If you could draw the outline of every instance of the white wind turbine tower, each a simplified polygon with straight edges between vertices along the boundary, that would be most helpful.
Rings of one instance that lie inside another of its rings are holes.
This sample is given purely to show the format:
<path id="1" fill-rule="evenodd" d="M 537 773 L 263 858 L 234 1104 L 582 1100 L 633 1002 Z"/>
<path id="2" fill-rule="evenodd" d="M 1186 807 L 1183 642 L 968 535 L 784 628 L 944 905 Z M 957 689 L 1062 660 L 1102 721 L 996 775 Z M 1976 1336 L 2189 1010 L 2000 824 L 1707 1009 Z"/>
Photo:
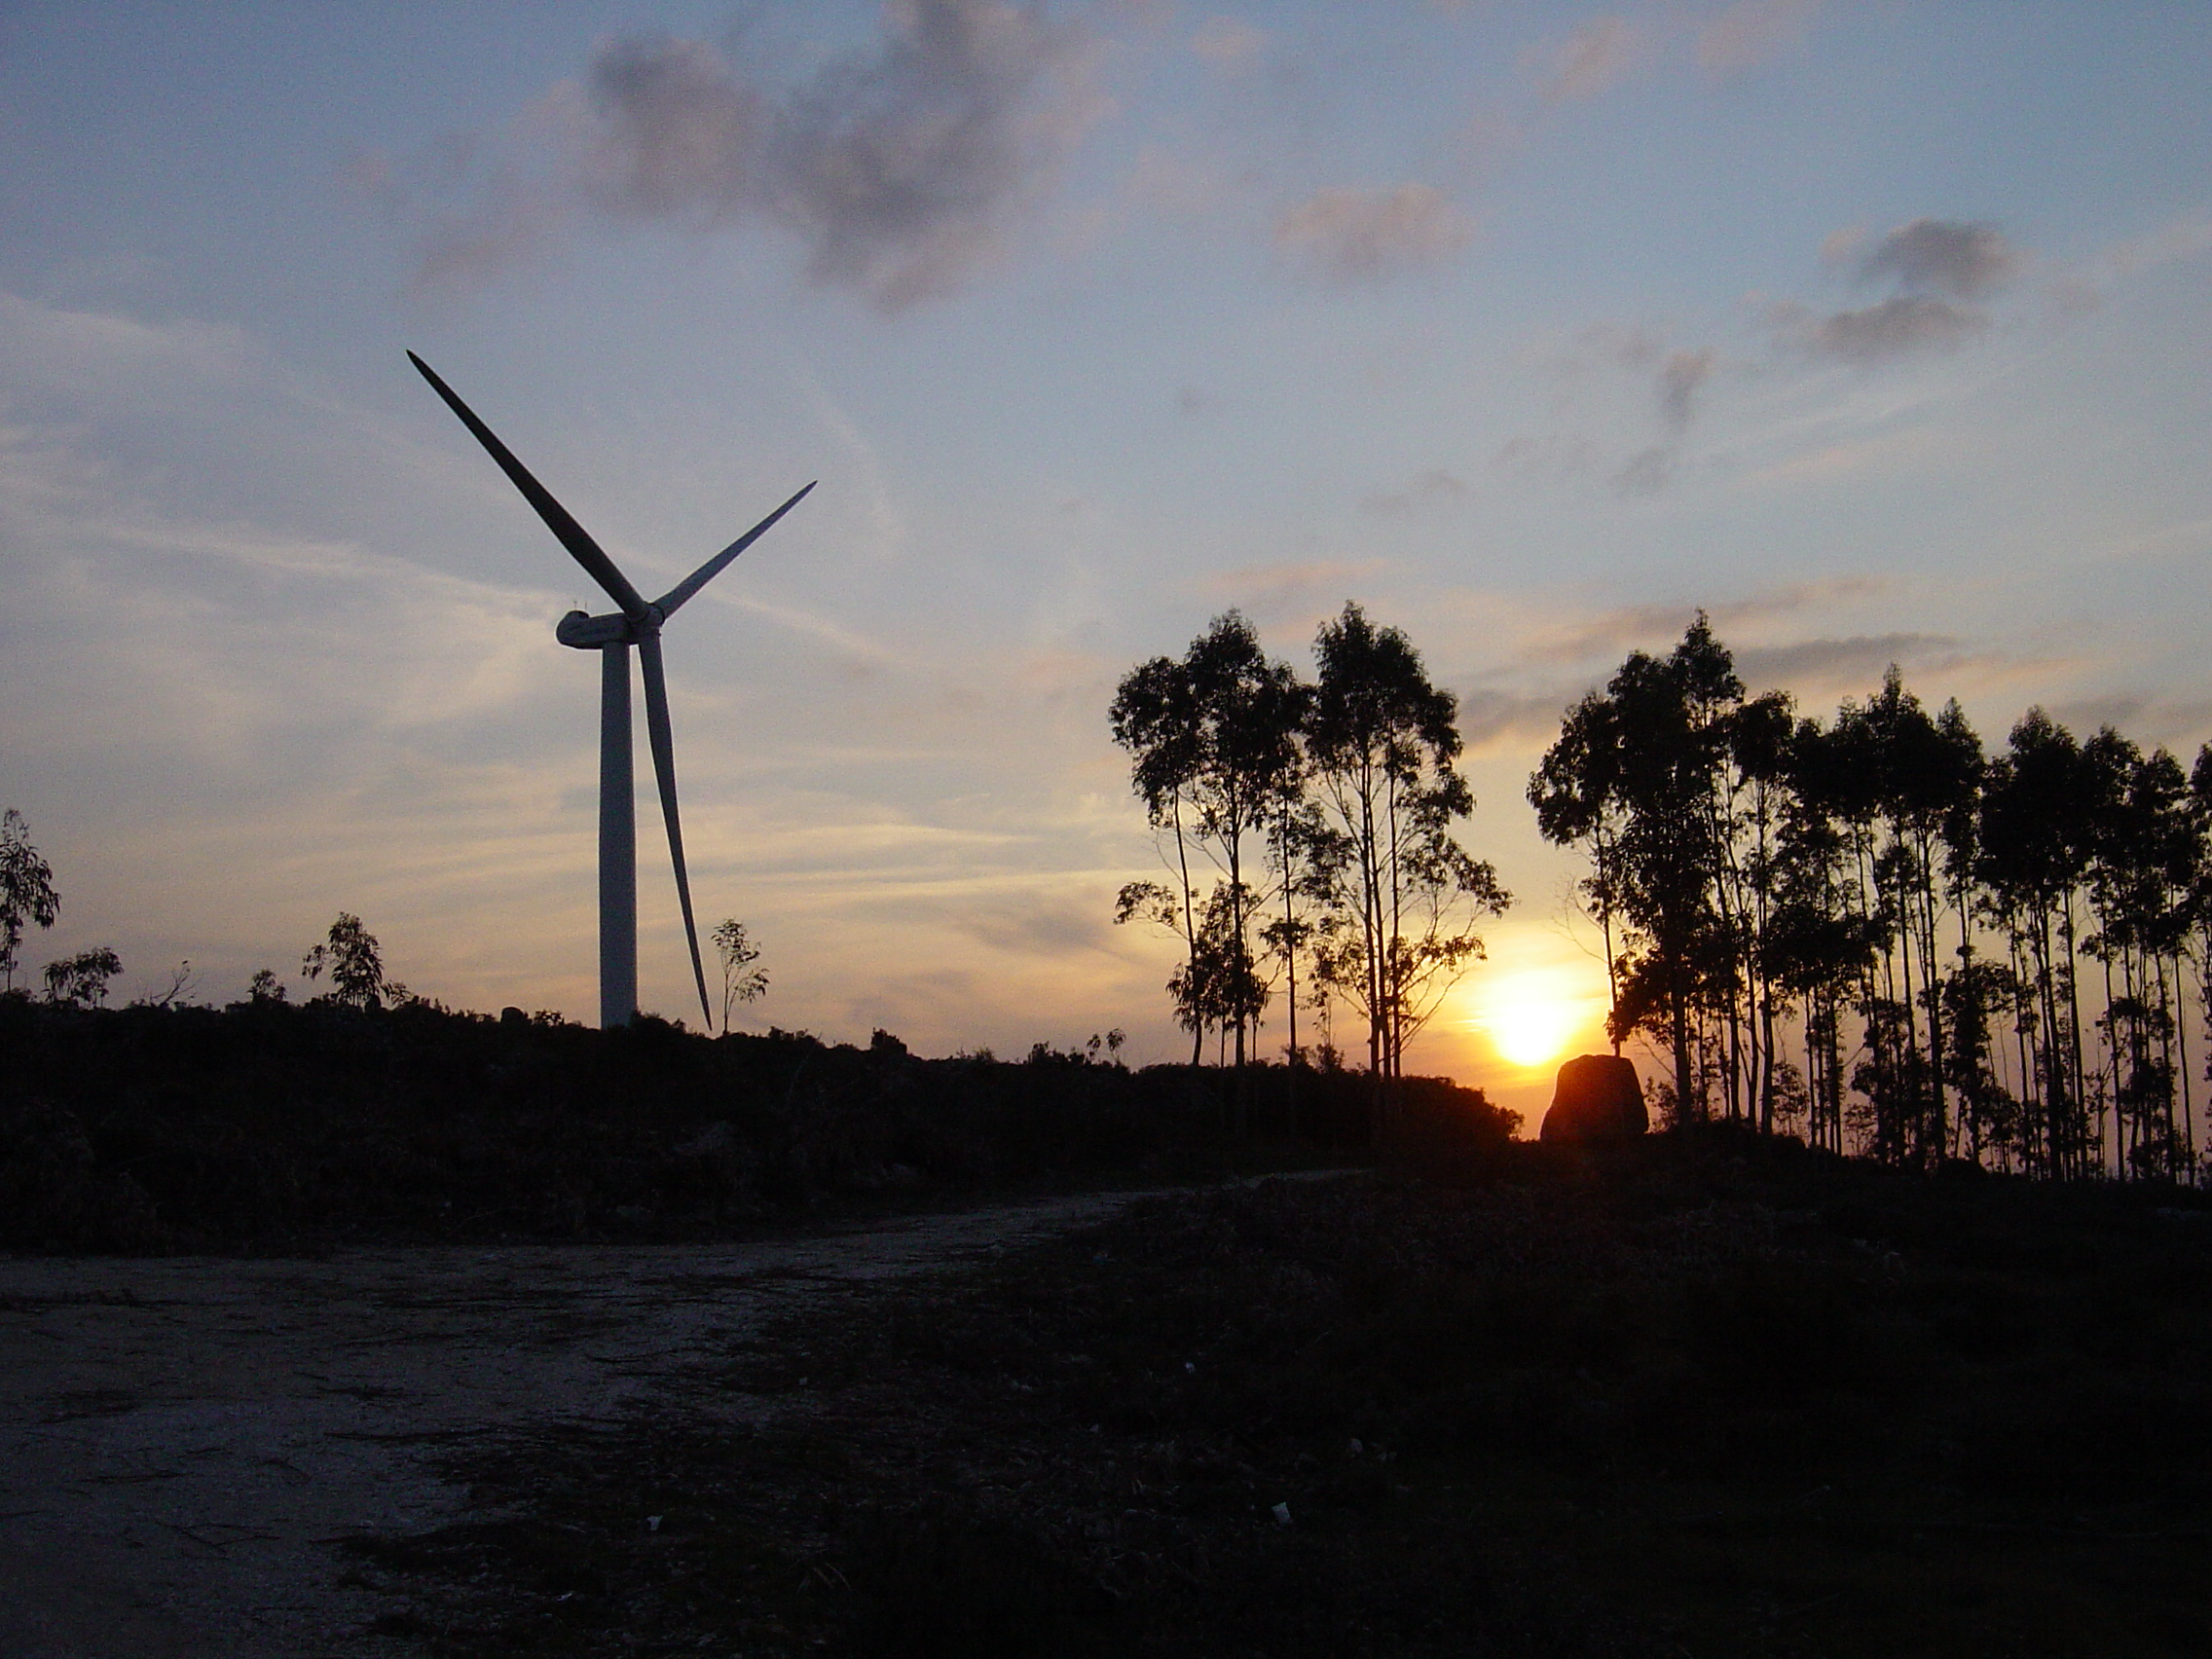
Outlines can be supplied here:
<path id="1" fill-rule="evenodd" d="M 682 850 L 668 707 L 659 635 L 666 619 L 815 488 L 812 482 L 656 602 L 646 603 L 597 543 L 424 360 L 409 351 L 409 359 L 495 460 L 567 550 L 620 608 L 613 613 L 594 617 L 576 609 L 558 623 L 555 636 L 564 645 L 602 653 L 599 869 L 601 1018 L 605 1028 L 630 1023 L 637 1014 L 637 931 L 635 816 L 629 657 L 635 645 L 643 670 L 648 738 L 694 977 L 709 1030 L 713 1024 Z"/>

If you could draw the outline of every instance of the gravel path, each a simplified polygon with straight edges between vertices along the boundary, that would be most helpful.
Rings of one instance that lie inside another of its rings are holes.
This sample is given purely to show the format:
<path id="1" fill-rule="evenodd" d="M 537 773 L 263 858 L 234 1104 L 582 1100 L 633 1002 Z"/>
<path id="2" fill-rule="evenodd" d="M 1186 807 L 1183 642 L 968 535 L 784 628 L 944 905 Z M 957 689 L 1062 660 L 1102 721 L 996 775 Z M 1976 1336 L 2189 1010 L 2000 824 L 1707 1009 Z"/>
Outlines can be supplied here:
<path id="1" fill-rule="evenodd" d="M 609 1419 L 709 1369 L 766 1316 L 835 1297 L 844 1286 L 956 1265 L 1027 1237 L 1100 1219 L 1130 1199 L 1127 1194 L 1060 1198 L 912 1219 L 802 1238 L 727 1245 L 419 1247 L 352 1251 L 315 1260 L 0 1258 L 0 1659 L 307 1659 L 390 1650 L 362 1629 L 383 1606 L 372 1593 L 343 1587 L 331 1540 L 351 1532 L 415 1529 L 453 1517 L 463 1497 L 427 1465 L 451 1442 L 535 1420 Z"/>

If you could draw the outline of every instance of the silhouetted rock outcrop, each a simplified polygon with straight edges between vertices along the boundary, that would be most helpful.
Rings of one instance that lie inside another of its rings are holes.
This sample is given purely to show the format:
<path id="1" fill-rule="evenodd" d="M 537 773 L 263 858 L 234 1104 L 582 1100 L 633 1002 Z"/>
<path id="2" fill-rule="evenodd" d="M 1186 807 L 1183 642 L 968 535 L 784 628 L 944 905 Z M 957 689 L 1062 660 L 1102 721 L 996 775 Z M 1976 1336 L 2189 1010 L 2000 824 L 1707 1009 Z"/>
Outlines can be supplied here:
<path id="1" fill-rule="evenodd" d="M 1587 1054 L 1567 1061 L 1559 1070 L 1554 1099 L 1541 1124 L 1540 1140 L 1579 1144 L 1610 1142 L 1635 1138 L 1648 1131 L 1649 1119 L 1634 1064 L 1623 1056 Z"/>

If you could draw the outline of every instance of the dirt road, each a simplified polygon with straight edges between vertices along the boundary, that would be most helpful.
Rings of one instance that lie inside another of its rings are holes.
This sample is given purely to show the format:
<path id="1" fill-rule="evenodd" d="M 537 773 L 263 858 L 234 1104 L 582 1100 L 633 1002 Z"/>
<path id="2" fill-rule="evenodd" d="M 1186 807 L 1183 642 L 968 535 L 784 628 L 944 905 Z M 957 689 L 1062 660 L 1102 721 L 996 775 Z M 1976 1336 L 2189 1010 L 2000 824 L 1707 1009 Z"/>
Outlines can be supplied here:
<path id="1" fill-rule="evenodd" d="M 1048 1199 L 793 1239 L 731 1245 L 421 1247 L 351 1251 L 321 1260 L 0 1258 L 0 1659 L 299 1658 L 392 1651 L 363 1628 L 381 1607 L 374 1594 L 342 1586 L 336 1537 L 431 1525 L 456 1513 L 463 1497 L 428 1466 L 440 1447 L 531 1420 L 604 1420 L 686 1388 L 770 1315 L 829 1302 L 853 1284 L 959 1265 L 1022 1239 L 1108 1215 L 1130 1195 Z M 712 1410 L 762 1418 L 790 1403 L 717 1394 Z"/>

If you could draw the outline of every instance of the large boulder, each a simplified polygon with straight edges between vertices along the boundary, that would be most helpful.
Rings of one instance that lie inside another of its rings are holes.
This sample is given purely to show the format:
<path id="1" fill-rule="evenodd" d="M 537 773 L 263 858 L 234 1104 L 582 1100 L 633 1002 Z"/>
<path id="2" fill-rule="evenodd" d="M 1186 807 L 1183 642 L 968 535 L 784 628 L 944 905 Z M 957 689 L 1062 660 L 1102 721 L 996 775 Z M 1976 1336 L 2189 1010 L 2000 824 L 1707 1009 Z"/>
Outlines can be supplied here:
<path id="1" fill-rule="evenodd" d="M 1568 1060 L 1560 1068 L 1553 1102 L 1541 1124 L 1541 1141 L 1591 1145 L 1628 1140 L 1646 1133 L 1650 1122 L 1634 1063 L 1619 1055 L 1585 1054 Z"/>

